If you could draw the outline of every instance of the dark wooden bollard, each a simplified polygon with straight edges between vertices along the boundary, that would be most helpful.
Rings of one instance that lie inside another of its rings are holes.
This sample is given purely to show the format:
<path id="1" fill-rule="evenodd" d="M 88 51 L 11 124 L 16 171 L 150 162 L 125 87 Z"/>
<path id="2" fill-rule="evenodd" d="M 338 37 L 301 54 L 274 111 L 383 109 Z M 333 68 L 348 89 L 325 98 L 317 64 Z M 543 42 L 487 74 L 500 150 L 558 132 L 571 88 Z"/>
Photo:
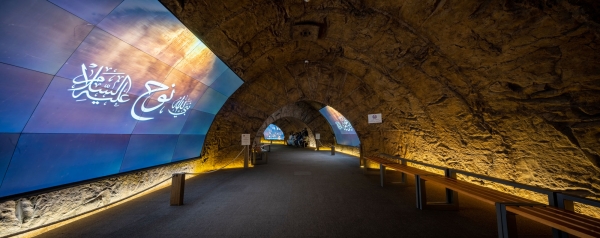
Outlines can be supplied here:
<path id="1" fill-rule="evenodd" d="M 331 155 L 335 155 L 335 146 L 331 146 Z"/>
<path id="2" fill-rule="evenodd" d="M 185 182 L 185 173 L 175 173 L 177 174 L 173 174 L 172 179 L 171 192 L 170 205 L 173 206 L 179 206 L 183 205 L 184 192 Z"/>

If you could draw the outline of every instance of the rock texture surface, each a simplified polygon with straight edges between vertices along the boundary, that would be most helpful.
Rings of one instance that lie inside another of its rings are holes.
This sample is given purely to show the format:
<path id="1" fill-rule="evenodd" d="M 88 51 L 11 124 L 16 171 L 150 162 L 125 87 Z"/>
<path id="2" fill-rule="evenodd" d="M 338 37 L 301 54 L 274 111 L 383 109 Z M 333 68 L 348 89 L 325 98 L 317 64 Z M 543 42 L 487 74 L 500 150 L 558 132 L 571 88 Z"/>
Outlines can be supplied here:
<path id="1" fill-rule="evenodd" d="M 246 83 L 229 99 L 217 117 L 208 135 L 206 153 L 216 158 L 227 158 L 242 132 L 256 134 L 275 112 L 291 104 L 302 101 L 312 101 L 331 106 L 342 113 L 354 126 L 367 154 L 382 152 L 551 189 L 569 191 L 585 196 L 598 198 L 600 194 L 600 62 L 600 3 L 592 0 L 428 0 L 390 1 L 322 0 L 301 1 L 231 0 L 217 1 L 161 0 L 177 17 L 241 77 Z M 368 124 L 366 118 L 368 113 L 383 113 L 384 124 Z M 485 184 L 500 189 L 497 185 Z"/>
<path id="2" fill-rule="evenodd" d="M 196 173 L 221 168 L 227 163 L 231 162 L 231 158 L 222 162 L 218 160 L 198 159 L 141 171 L 75 186 L 59 190 L 1 202 L 0 207 L 0 237 L 2 237 L 36 228 L 74 217 L 119 201 L 148 189 L 165 181 L 170 182 L 172 174 L 181 172 Z M 243 167 L 243 160 L 236 160 L 226 168 Z M 170 201 L 164 201 L 166 207 Z"/>

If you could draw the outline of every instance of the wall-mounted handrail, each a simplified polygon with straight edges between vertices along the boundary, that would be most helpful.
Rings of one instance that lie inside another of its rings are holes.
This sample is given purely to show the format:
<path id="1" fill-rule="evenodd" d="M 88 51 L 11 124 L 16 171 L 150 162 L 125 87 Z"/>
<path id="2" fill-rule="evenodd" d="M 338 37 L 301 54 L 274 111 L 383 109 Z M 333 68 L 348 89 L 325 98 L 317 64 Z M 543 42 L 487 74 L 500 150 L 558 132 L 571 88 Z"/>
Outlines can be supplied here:
<path id="1" fill-rule="evenodd" d="M 600 201 L 590 199 L 563 193 L 562 192 L 533 186 L 498 178 L 477 174 L 472 172 L 435 165 L 419 161 L 399 157 L 383 153 L 379 153 L 380 156 L 386 158 L 400 161 L 404 163 L 408 162 L 445 171 L 449 171 L 450 173 L 461 174 L 486 180 L 502 184 L 543 194 L 548 195 L 548 204 L 557 207 L 569 210 L 573 210 L 573 202 L 576 202 L 600 208 Z"/>
<path id="2" fill-rule="evenodd" d="M 385 157 L 389 159 L 393 159 L 403 161 L 421 165 L 425 166 L 430 167 L 441 170 L 445 170 L 448 168 L 444 167 L 426 163 L 424 162 L 408 159 L 403 158 L 396 156 L 389 155 L 387 154 L 381 153 L 380 156 Z"/>
<path id="3" fill-rule="evenodd" d="M 557 207 L 564 209 L 574 211 L 573 202 L 576 202 L 600 208 L 600 201 L 590 199 L 563 193 L 557 193 L 556 196 L 557 203 Z"/>
<path id="4" fill-rule="evenodd" d="M 395 159 L 408 162 L 417 164 L 438 169 L 443 170 L 449 169 L 451 172 L 465 175 L 478 178 L 495 182 L 515 187 L 549 195 L 556 191 L 546 189 L 528 185 L 523 184 L 512 181 L 502 179 L 474 173 L 462 170 L 444 167 L 442 166 L 434 165 L 419 161 L 389 155 L 385 154 L 380 154 L 380 156 L 392 159 Z"/>

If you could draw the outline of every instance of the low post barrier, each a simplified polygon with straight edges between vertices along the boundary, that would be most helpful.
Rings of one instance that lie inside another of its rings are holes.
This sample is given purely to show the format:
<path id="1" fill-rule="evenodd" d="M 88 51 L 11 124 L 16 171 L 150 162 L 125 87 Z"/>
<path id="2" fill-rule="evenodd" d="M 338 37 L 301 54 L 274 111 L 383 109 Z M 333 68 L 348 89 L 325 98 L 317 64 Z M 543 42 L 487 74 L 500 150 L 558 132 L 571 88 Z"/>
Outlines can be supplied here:
<path id="1" fill-rule="evenodd" d="M 226 167 L 236 160 L 237 160 L 241 153 L 247 150 L 248 146 L 244 146 L 244 147 L 237 156 L 228 163 L 222 167 L 215 170 L 199 173 L 187 173 L 185 172 L 172 174 L 172 178 L 170 202 L 170 206 L 179 206 L 183 205 L 184 198 L 185 182 L 185 174 L 195 175 L 206 174 L 215 172 L 220 170 Z M 249 161 L 247 155 L 245 157 L 245 162 Z M 167 180 L 161 181 L 163 182 L 169 181 Z"/>
<path id="2" fill-rule="evenodd" d="M 316 143 L 316 151 L 320 151 L 320 146 L 319 143 L 320 145 L 320 140 L 318 139 L 317 138 L 315 145 Z"/>
<path id="3" fill-rule="evenodd" d="M 170 201 L 170 205 L 173 206 L 179 206 L 183 205 L 184 192 L 185 184 L 185 173 L 174 173 L 172 177 L 171 194 Z"/>
<path id="4" fill-rule="evenodd" d="M 333 144 L 331 147 L 331 155 L 335 155 L 335 147 Z"/>
<path id="5" fill-rule="evenodd" d="M 446 203 L 449 204 L 458 204 L 458 193 L 450 189 L 447 188 L 445 189 L 446 193 Z M 456 179 L 457 177 L 457 175 L 455 171 L 451 169 L 447 168 L 444 172 L 445 172 L 445 176 L 451 178 Z"/>
<path id="6" fill-rule="evenodd" d="M 249 165 L 250 150 L 249 146 L 246 145 L 244 149 L 241 151 L 247 150 L 244 153 L 244 168 L 247 169 Z"/>
<path id="7" fill-rule="evenodd" d="M 362 144 L 359 144 L 359 166 L 361 166 L 362 168 L 363 164 L 364 157 L 363 154 L 363 148 Z"/>
<path id="8" fill-rule="evenodd" d="M 316 151 L 320 151 L 320 147 L 324 145 L 320 142 L 320 139 L 316 139 Z"/>

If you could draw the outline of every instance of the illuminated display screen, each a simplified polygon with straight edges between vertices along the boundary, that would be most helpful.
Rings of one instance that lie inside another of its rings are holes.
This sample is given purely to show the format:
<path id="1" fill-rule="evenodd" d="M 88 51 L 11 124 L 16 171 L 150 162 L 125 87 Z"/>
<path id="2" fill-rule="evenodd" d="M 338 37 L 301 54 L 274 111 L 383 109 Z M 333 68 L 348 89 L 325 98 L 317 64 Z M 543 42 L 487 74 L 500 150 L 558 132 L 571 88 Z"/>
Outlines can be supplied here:
<path id="1" fill-rule="evenodd" d="M 265 130 L 263 133 L 265 139 L 268 140 L 283 140 L 284 138 L 284 134 L 282 130 L 277 126 L 273 124 L 270 124 Z"/>
<path id="2" fill-rule="evenodd" d="M 353 146 L 358 146 L 360 143 L 359 139 L 354 129 L 349 121 L 340 113 L 331 107 L 327 106 L 319 111 L 327 120 L 330 124 L 333 130 L 338 144 Z"/>
<path id="3" fill-rule="evenodd" d="M 4 197 L 188 159 L 200 156 L 206 135 L 217 113 L 229 97 L 242 85 L 243 81 L 186 28 L 157 0 L 46 0 L 9 0 L 0 2 L 0 67 L 0 137 L 0 197 Z"/>

